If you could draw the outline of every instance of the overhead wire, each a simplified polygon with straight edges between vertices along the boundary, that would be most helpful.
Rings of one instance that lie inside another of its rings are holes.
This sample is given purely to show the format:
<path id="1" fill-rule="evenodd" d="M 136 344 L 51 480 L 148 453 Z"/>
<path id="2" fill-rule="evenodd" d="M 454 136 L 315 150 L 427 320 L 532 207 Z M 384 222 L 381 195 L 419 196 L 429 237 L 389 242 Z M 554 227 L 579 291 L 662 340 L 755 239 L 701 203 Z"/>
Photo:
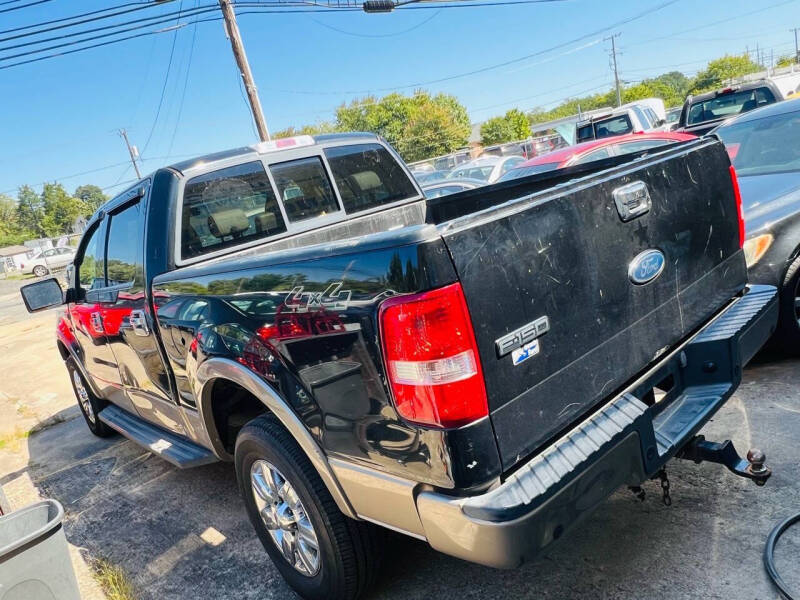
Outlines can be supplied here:
<path id="1" fill-rule="evenodd" d="M 184 81 L 177 114 L 175 124 L 168 148 L 167 155 L 171 154 L 182 114 L 188 83 L 193 57 L 197 33 L 197 23 L 194 23 L 192 36 Z M 199 0 L 197 0 L 195 4 L 199 4 Z"/>
<path id="2" fill-rule="evenodd" d="M 178 29 L 175 28 L 167 66 L 155 117 L 149 133 L 144 144 L 140 155 L 144 155 L 151 141 L 156 128 L 163 104 L 167 85 L 173 62 L 175 48 L 176 44 Z M 181 8 L 182 4 L 183 0 L 181 0 Z M 178 15 L 178 20 L 181 18 Z"/>
<path id="3" fill-rule="evenodd" d="M 23 9 L 28 7 L 45 3 L 52 1 L 53 0 L 37 0 L 26 4 L 17 6 L 4 9 L 0 9 L 0 13 L 5 13 Z"/>

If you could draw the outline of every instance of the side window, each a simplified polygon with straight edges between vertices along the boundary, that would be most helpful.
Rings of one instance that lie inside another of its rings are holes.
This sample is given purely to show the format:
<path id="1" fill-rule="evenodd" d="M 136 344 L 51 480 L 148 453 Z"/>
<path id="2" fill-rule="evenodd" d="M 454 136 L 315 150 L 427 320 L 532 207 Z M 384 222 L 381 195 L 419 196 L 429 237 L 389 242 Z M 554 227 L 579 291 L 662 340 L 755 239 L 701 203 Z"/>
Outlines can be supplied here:
<path id="1" fill-rule="evenodd" d="M 321 216 L 339 211 L 338 204 L 325 171 L 321 158 L 316 156 L 270 165 L 270 170 L 273 176 L 279 196 L 283 203 L 289 222 L 297 222 Z"/>
<path id="2" fill-rule="evenodd" d="M 55 256 L 56 252 L 56 250 L 54 249 L 50 249 L 45 251 L 44 251 L 42 255 L 45 257 L 51 257 Z"/>
<path id="3" fill-rule="evenodd" d="M 190 179 L 184 187 L 181 230 L 181 258 L 186 259 L 253 240 L 285 232 L 286 227 L 271 185 L 261 162 L 255 161 L 215 171 Z"/>
<path id="4" fill-rule="evenodd" d="M 755 92 L 756 99 L 758 106 L 759 106 L 775 102 L 775 98 L 771 91 L 767 88 L 758 88 Z"/>
<path id="5" fill-rule="evenodd" d="M 85 249 L 80 263 L 76 265 L 77 273 L 77 280 L 81 288 L 85 290 L 91 290 L 101 288 L 105 286 L 105 280 L 102 256 L 105 225 L 105 220 L 95 228 L 85 246 Z"/>
<path id="6" fill-rule="evenodd" d="M 601 148 L 596 150 L 592 151 L 572 162 L 571 165 L 575 165 L 582 164 L 610 157 L 610 151 L 606 148 Z"/>
<path id="7" fill-rule="evenodd" d="M 417 196 L 417 192 L 409 178 L 393 156 L 381 144 L 358 144 L 324 149 L 327 159 L 341 196 L 345 210 L 349 214 L 377 207 L 382 205 Z"/>
<path id="8" fill-rule="evenodd" d="M 110 216 L 106 258 L 107 280 L 109 286 L 126 285 L 131 285 L 129 293 L 143 292 L 144 286 L 143 260 L 144 212 L 142 204 L 138 202 Z"/>
<path id="9" fill-rule="evenodd" d="M 633 106 L 632 109 L 637 118 L 640 122 L 643 129 L 648 129 L 652 128 L 652 124 L 648 116 L 643 109 L 637 106 Z"/>

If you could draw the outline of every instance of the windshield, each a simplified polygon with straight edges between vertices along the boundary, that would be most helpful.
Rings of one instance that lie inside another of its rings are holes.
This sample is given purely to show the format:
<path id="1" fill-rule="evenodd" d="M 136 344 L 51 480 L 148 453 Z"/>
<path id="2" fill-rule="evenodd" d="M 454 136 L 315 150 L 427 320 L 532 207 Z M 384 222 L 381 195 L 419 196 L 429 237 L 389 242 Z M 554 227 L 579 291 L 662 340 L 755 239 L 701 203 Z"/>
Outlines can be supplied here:
<path id="1" fill-rule="evenodd" d="M 554 170 L 562 163 L 558 162 L 551 162 L 534 165 L 519 167 L 513 169 L 504 174 L 498 181 L 506 181 Z"/>
<path id="2" fill-rule="evenodd" d="M 756 175 L 781 172 L 800 171 L 800 110 L 791 112 L 724 126 L 716 131 L 725 144 L 737 173 L 741 175 Z"/>
<path id="3" fill-rule="evenodd" d="M 687 121 L 688 125 L 693 125 L 709 121 L 725 118 L 752 110 L 761 106 L 775 102 L 775 97 L 768 88 L 763 87 L 750 90 L 725 94 L 692 104 L 689 110 Z"/>

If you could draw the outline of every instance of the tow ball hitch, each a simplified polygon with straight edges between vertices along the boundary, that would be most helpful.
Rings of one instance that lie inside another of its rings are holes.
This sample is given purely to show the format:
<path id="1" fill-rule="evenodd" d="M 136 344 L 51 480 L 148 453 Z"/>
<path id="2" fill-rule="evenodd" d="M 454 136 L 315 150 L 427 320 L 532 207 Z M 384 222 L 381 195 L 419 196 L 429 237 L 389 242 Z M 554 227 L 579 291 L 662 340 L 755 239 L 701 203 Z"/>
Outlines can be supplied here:
<path id="1" fill-rule="evenodd" d="M 693 438 L 677 453 L 676 458 L 691 460 L 697 463 L 705 461 L 722 464 L 735 474 L 753 480 L 757 486 L 763 486 L 772 474 L 771 470 L 765 466 L 766 457 L 764 453 L 757 449 L 751 449 L 747 454 L 746 460 L 739 456 L 731 440 L 727 440 L 723 442 L 715 442 L 707 441 L 701 434 Z"/>

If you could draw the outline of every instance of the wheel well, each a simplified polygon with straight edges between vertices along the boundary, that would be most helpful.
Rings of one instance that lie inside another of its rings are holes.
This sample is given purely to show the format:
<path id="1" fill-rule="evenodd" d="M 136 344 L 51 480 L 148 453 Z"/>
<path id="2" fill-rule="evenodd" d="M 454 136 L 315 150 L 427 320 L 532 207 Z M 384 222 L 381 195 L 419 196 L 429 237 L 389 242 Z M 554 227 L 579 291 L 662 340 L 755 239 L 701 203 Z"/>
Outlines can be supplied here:
<path id="1" fill-rule="evenodd" d="M 67 349 L 63 343 L 59 340 L 57 343 L 57 348 L 63 360 L 67 360 L 69 357 L 69 353 Z"/>
<path id="2" fill-rule="evenodd" d="M 237 435 L 240 429 L 251 420 L 269 411 L 265 405 L 253 394 L 239 385 L 228 380 L 220 379 L 213 383 L 210 405 L 211 413 L 217 433 L 225 449 L 229 454 L 233 455 Z"/>

